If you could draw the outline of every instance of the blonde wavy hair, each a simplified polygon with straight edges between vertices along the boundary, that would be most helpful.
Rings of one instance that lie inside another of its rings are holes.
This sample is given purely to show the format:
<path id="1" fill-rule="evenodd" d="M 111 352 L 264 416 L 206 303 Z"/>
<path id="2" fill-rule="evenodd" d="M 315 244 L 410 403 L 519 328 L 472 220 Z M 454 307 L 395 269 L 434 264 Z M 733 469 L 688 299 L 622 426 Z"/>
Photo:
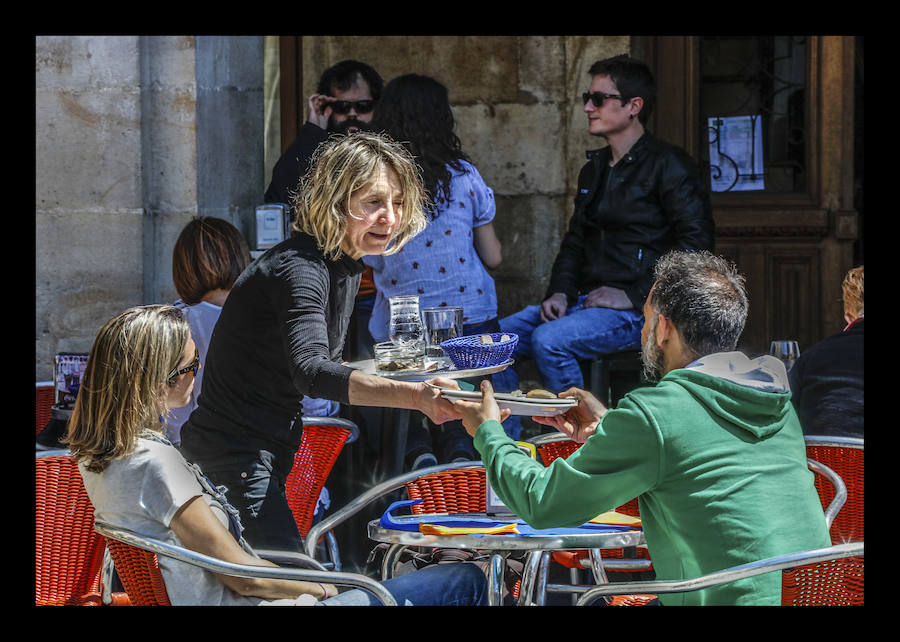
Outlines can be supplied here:
<path id="1" fill-rule="evenodd" d="M 334 260 L 342 255 L 341 245 L 347 228 L 347 216 L 351 195 L 377 178 L 382 165 L 391 168 L 399 179 L 403 196 L 402 217 L 385 254 L 395 254 L 412 238 L 426 227 L 427 222 L 424 210 L 427 201 L 420 170 L 414 158 L 403 145 L 394 141 L 385 134 L 360 131 L 352 134 L 333 136 L 317 148 L 310 163 L 310 169 L 301 180 L 297 192 L 291 196 L 293 216 L 291 233 L 305 233 L 315 238 L 321 251 Z"/>
<path id="2" fill-rule="evenodd" d="M 842 284 L 842 289 L 843 301 L 845 312 L 855 319 L 864 315 L 864 266 L 861 265 L 852 269 L 846 274 Z"/>
<path id="3" fill-rule="evenodd" d="M 111 319 L 99 332 L 90 351 L 71 418 L 68 423 L 68 434 L 65 440 L 74 458 L 85 465 L 91 472 L 102 472 L 111 460 L 129 455 L 135 450 L 139 433 L 148 429 L 160 432 L 163 426 L 158 419 L 169 411 L 166 402 L 168 379 L 177 368 L 190 332 L 189 324 L 179 309 L 168 305 L 150 305 L 131 308 Z"/>

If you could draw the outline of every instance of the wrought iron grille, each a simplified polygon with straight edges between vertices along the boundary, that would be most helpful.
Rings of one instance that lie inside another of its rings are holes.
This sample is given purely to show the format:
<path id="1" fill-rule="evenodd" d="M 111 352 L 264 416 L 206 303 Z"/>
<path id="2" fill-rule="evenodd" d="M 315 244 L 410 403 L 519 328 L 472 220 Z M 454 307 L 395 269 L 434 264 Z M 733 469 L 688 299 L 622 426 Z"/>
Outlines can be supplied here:
<path id="1" fill-rule="evenodd" d="M 713 191 L 761 190 L 780 193 L 806 191 L 807 38 L 800 36 L 776 36 L 772 37 L 700 37 L 699 42 L 700 159 Z M 744 124 L 743 138 L 723 140 L 723 127 L 727 120 Z"/>

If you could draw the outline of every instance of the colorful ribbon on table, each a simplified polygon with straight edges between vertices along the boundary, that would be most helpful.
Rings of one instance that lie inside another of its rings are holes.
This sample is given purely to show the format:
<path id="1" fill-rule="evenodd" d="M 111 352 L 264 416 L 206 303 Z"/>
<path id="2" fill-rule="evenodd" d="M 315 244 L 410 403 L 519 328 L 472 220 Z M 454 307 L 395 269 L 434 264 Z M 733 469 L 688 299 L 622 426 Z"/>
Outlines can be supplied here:
<path id="1" fill-rule="evenodd" d="M 384 528 L 414 532 L 418 531 L 423 534 L 448 536 L 457 535 L 494 535 L 507 534 L 518 535 L 537 534 L 545 531 L 532 528 L 524 521 L 492 520 L 487 517 L 471 519 L 463 517 L 447 516 L 446 520 L 442 520 L 440 515 L 407 516 L 396 519 L 391 513 L 396 509 L 420 503 L 423 500 L 406 500 L 392 503 L 380 518 L 380 525 Z M 602 531 L 623 531 L 641 528 L 641 519 L 613 511 L 608 511 L 599 515 L 580 527 L 545 529 L 549 533 L 582 533 L 593 528 Z"/>
<path id="2" fill-rule="evenodd" d="M 589 523 L 597 524 L 641 527 L 642 522 L 640 518 L 613 511 L 604 512 L 590 520 Z"/>
<path id="3" fill-rule="evenodd" d="M 419 531 L 424 534 L 429 535 L 440 535 L 444 536 L 461 535 L 487 535 L 510 534 L 519 534 L 517 523 L 513 522 L 495 526 L 487 526 L 483 527 L 471 526 L 447 526 L 438 524 L 424 523 L 419 523 Z"/>

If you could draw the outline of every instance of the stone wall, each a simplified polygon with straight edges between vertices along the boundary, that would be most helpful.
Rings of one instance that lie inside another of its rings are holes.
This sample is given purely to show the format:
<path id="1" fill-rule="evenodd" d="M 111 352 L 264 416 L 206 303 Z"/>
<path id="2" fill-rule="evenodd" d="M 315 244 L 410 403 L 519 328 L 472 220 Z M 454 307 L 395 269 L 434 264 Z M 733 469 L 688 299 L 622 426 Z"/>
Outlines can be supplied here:
<path id="1" fill-rule="evenodd" d="M 36 158 L 36 215 L 35 219 L 36 285 L 36 380 L 50 380 L 53 353 L 65 351 L 86 352 L 101 324 L 119 310 L 142 302 L 143 257 L 142 252 L 143 205 L 141 171 L 141 103 L 138 37 L 111 37 L 105 38 L 53 36 L 36 38 L 35 150 Z"/>
<path id="2" fill-rule="evenodd" d="M 112 316 L 133 305 L 173 302 L 177 297 L 171 278 L 171 254 L 178 234 L 189 219 L 196 214 L 226 218 L 250 237 L 253 232 L 253 212 L 263 190 L 263 37 L 174 36 L 42 36 L 36 38 L 36 188 L 35 237 L 36 273 L 36 381 L 51 380 L 53 355 L 61 351 L 87 352 L 98 329 Z"/>

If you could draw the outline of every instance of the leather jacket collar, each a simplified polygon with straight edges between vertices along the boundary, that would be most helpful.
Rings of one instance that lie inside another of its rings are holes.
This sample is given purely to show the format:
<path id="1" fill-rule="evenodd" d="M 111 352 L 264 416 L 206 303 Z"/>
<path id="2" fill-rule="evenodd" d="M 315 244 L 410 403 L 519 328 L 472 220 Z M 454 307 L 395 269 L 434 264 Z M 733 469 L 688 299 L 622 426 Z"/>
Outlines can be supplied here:
<path id="1" fill-rule="evenodd" d="M 648 145 L 652 138 L 648 131 L 643 133 L 620 161 L 620 163 L 629 164 L 635 162 L 641 155 Z M 609 162 L 611 155 L 611 149 L 608 145 L 605 147 L 586 151 L 586 155 L 587 159 L 597 162 Z"/>

